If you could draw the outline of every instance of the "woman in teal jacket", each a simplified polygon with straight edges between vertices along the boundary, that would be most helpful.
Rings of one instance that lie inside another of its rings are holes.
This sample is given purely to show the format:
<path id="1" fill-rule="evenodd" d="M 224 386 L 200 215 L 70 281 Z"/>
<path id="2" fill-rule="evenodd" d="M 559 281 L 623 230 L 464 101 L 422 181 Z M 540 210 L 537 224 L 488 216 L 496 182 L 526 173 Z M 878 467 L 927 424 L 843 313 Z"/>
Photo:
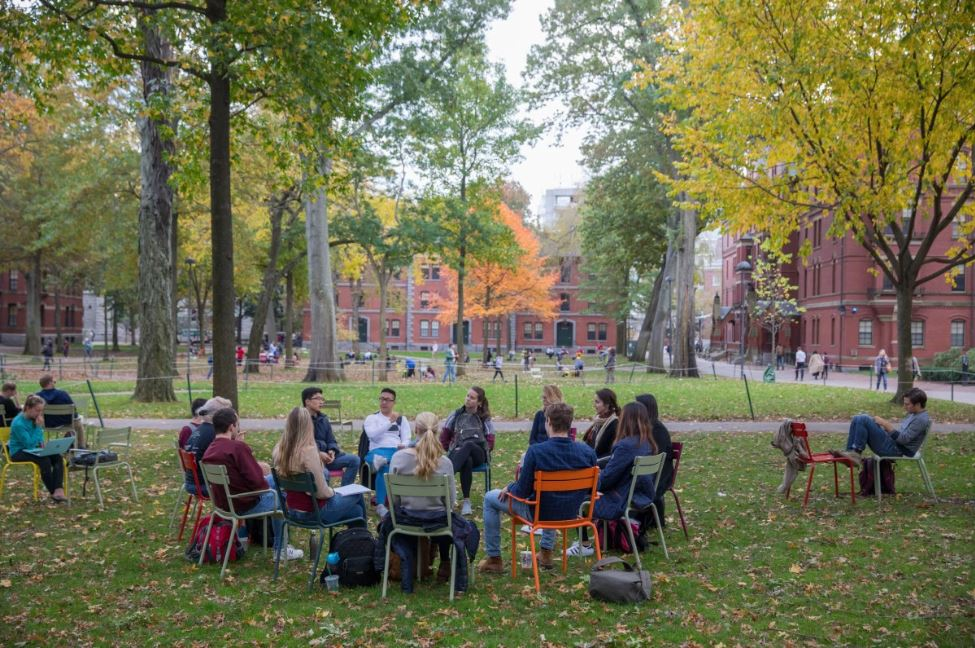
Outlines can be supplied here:
<path id="1" fill-rule="evenodd" d="M 29 395 L 25 400 L 22 412 L 15 417 L 11 424 L 9 450 L 12 461 L 29 461 L 38 465 L 43 482 L 54 502 L 63 502 L 67 501 L 63 488 L 64 478 L 64 465 L 61 455 L 45 456 L 37 456 L 25 451 L 41 447 L 44 441 L 43 422 L 43 413 L 45 401 L 37 395 Z"/>

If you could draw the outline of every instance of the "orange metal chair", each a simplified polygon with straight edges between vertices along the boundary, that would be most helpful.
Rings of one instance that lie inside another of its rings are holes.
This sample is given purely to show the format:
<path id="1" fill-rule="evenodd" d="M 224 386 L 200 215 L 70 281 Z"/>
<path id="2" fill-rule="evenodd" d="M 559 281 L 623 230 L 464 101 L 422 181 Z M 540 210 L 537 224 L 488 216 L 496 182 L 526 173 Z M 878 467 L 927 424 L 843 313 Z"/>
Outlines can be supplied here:
<path id="1" fill-rule="evenodd" d="M 534 581 L 536 592 L 540 593 L 540 583 L 534 530 L 562 530 L 562 572 L 567 573 L 567 530 L 587 527 L 592 530 L 596 560 L 602 559 L 597 530 L 592 520 L 594 506 L 584 506 L 585 514 L 580 513 L 575 519 L 563 520 L 540 520 L 541 502 L 543 493 L 578 491 L 589 491 L 585 499 L 593 503 L 598 499 L 599 495 L 597 491 L 599 468 L 594 467 L 570 471 L 535 471 L 535 500 L 528 500 L 509 494 L 509 512 L 511 519 L 511 552 L 512 578 L 517 574 L 517 531 L 520 526 L 525 525 L 529 526 L 528 535 L 532 557 Z M 513 501 L 519 501 L 534 508 L 534 514 L 531 519 L 522 518 L 513 511 Z"/>
<path id="2" fill-rule="evenodd" d="M 803 508 L 807 506 L 816 464 L 832 464 L 834 468 L 834 486 L 835 498 L 840 496 L 838 485 L 838 465 L 844 465 L 849 469 L 850 479 L 850 490 L 851 502 L 855 505 L 854 470 L 854 463 L 849 459 L 842 456 L 835 456 L 828 452 L 813 453 L 809 447 L 807 430 L 805 424 L 794 422 L 790 425 L 792 434 L 801 443 L 806 453 L 810 458 L 807 462 L 809 473 L 803 504 Z M 791 490 L 791 486 L 786 492 L 787 499 Z"/>
<path id="3" fill-rule="evenodd" d="M 182 540 L 192 500 L 196 499 L 196 510 L 193 530 L 195 530 L 201 515 L 205 502 L 209 501 L 209 497 L 205 495 L 195 454 L 182 449 L 178 449 L 181 465 L 184 470 L 192 473 L 196 494 L 188 493 L 180 526 L 178 540 Z"/>
<path id="4" fill-rule="evenodd" d="M 678 497 L 674 488 L 677 478 L 682 452 L 683 445 L 682 442 L 672 442 L 673 469 L 672 482 L 668 490 L 674 498 L 682 528 L 685 535 L 685 539 L 689 539 L 686 523 Z"/>

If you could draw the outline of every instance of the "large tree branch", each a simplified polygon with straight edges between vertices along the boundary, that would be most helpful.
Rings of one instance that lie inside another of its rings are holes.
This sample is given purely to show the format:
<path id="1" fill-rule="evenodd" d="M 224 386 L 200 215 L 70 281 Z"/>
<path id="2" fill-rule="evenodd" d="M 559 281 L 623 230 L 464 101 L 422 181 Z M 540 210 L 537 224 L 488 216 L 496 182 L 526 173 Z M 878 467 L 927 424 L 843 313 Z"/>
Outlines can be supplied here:
<path id="1" fill-rule="evenodd" d="M 91 4 L 99 6 L 107 6 L 148 10 L 152 11 L 159 10 L 173 9 L 191 12 L 206 16 L 206 8 L 188 3 L 171 1 L 159 2 L 140 2 L 136 0 L 88 0 Z"/>
<path id="2" fill-rule="evenodd" d="M 916 285 L 920 285 L 936 278 L 941 277 L 949 270 L 955 267 L 975 261 L 975 252 L 967 255 L 961 255 L 953 259 L 943 258 L 931 258 L 925 260 L 925 264 L 930 263 L 935 263 L 940 265 L 936 270 L 925 276 L 917 279 Z"/>

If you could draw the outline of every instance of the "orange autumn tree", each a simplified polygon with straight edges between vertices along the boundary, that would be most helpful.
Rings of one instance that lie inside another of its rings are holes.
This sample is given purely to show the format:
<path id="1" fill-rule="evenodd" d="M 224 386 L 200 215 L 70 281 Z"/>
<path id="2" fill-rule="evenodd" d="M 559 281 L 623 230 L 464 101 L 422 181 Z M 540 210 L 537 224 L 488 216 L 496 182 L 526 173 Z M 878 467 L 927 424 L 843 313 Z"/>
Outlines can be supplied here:
<path id="1" fill-rule="evenodd" d="M 553 319 L 558 311 L 558 301 L 550 294 L 557 278 L 556 272 L 545 269 L 538 240 L 524 224 L 521 216 L 502 203 L 497 207 L 497 219 L 511 230 L 518 249 L 514 251 L 510 265 L 487 260 L 475 263 L 468 269 L 465 281 L 465 311 L 473 318 L 481 318 L 484 329 L 485 356 L 492 323 L 496 334 L 494 347 L 501 349 L 501 333 L 505 319 L 516 313 L 532 314 L 542 319 Z M 457 272 L 445 267 L 443 271 L 447 295 L 432 298 L 434 306 L 440 310 L 438 320 L 447 325 L 454 323 L 456 316 L 457 292 Z"/>

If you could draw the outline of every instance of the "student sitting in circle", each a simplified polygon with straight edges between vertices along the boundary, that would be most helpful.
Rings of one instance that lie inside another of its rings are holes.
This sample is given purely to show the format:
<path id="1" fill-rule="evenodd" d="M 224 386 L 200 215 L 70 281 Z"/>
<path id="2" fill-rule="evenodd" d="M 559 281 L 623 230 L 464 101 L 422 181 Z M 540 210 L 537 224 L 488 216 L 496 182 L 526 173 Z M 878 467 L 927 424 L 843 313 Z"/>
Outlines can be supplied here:
<path id="1" fill-rule="evenodd" d="M 454 467 L 455 472 L 460 472 L 463 498 L 462 515 L 472 515 L 470 496 L 474 468 L 488 462 L 489 452 L 494 447 L 495 433 L 485 392 L 482 388 L 473 385 L 468 392 L 463 406 L 459 408 L 447 418 L 440 436 L 440 441 Z"/>
<path id="2" fill-rule="evenodd" d="M 376 511 L 381 519 L 387 514 L 385 483 L 384 476 L 388 470 L 388 463 L 396 451 L 406 447 L 410 443 L 411 431 L 408 419 L 395 411 L 396 392 L 390 388 L 383 388 L 380 394 L 380 410 L 366 417 L 363 424 L 364 431 L 369 440 L 369 451 L 365 457 L 365 461 L 371 464 L 376 478 Z"/>
<path id="3" fill-rule="evenodd" d="M 16 415 L 10 425 L 9 453 L 13 461 L 34 463 L 39 467 L 42 480 L 54 502 L 59 503 L 68 501 L 63 489 L 64 479 L 64 465 L 62 455 L 38 456 L 26 451 L 42 447 L 44 440 L 44 426 L 43 412 L 46 402 L 40 396 L 32 394 L 26 397 L 21 413 Z"/>

